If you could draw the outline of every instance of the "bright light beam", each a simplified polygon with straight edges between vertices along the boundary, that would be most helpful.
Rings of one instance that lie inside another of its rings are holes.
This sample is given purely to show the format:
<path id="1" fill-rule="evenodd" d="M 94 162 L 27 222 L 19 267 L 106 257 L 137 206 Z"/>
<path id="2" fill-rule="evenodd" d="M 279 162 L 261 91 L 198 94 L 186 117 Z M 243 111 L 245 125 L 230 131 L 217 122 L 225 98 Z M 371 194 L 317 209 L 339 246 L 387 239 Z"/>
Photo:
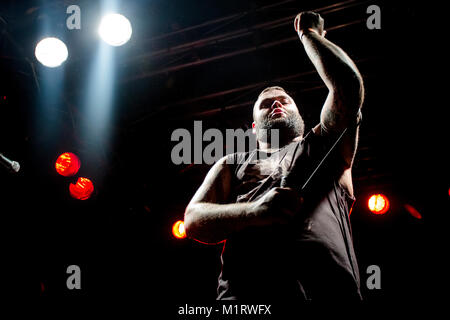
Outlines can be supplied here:
<path id="1" fill-rule="evenodd" d="M 68 50 L 64 42 L 57 38 L 53 37 L 49 37 L 43 39 L 36 45 L 35 52 L 36 59 L 42 64 L 47 67 L 52 68 L 58 67 L 67 59 L 68 55 Z"/>
<path id="2" fill-rule="evenodd" d="M 110 143 L 110 132 L 113 115 L 115 78 L 115 64 L 114 49 L 104 43 L 100 43 L 96 56 L 92 62 L 89 78 L 86 84 L 86 92 L 84 106 L 83 110 L 84 116 L 82 127 L 82 139 L 85 143 L 88 142 L 90 146 L 87 150 L 91 157 L 95 158 L 100 154 L 107 154 Z"/>
<path id="3" fill-rule="evenodd" d="M 126 43 L 131 37 L 132 33 L 132 29 L 130 21 L 124 16 L 120 14 L 112 13 L 104 16 L 101 21 L 98 32 L 100 36 L 104 41 L 110 45 L 115 46 L 120 46 Z"/>

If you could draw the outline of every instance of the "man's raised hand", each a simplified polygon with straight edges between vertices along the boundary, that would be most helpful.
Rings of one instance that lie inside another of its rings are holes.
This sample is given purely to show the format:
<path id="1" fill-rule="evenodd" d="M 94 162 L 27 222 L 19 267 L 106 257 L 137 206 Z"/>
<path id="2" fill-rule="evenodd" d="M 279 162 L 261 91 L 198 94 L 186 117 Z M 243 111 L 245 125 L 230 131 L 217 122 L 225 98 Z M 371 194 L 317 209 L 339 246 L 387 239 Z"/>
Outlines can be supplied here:
<path id="1" fill-rule="evenodd" d="M 310 32 L 314 32 L 321 36 L 325 36 L 326 32 L 324 29 L 324 19 L 317 13 L 310 11 L 306 11 L 299 13 L 296 17 L 294 21 L 294 27 L 296 31 L 300 37 L 305 33 Z"/>

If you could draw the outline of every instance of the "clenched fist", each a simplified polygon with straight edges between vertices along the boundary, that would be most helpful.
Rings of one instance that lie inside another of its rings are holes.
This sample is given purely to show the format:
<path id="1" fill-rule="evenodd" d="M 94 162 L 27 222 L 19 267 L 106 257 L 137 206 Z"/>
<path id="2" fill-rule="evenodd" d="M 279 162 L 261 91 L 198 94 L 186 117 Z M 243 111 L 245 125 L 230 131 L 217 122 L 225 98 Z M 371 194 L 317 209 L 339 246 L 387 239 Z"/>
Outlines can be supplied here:
<path id="1" fill-rule="evenodd" d="M 310 32 L 314 32 L 321 36 L 325 36 L 326 32 L 324 29 L 324 19 L 317 13 L 310 11 L 306 11 L 298 14 L 294 21 L 294 25 L 295 29 L 300 37 L 304 33 Z"/>
<path id="2" fill-rule="evenodd" d="M 280 224 L 286 224 L 292 221 L 295 216 L 299 211 L 303 202 L 303 201 L 298 192 L 290 188 L 285 188 L 277 187 L 271 189 L 254 203 L 254 210 L 253 212 L 258 225 L 265 226 L 263 225 Z"/>

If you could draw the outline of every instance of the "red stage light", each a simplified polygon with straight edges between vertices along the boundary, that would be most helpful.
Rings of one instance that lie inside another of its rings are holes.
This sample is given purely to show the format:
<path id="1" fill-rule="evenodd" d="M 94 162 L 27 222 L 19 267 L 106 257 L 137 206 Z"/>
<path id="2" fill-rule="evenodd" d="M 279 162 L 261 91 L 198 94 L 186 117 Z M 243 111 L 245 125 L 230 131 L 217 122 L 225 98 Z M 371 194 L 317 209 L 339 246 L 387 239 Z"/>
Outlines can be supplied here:
<path id="1" fill-rule="evenodd" d="M 60 174 L 66 177 L 72 176 L 76 174 L 77 173 L 79 169 L 81 164 L 79 159 L 75 154 L 67 152 L 60 155 L 57 160 L 55 164 L 56 171 Z"/>
<path id="2" fill-rule="evenodd" d="M 94 188 L 93 183 L 89 179 L 81 177 L 79 177 L 75 185 L 71 183 L 69 187 L 70 193 L 73 198 L 80 200 L 85 200 L 89 198 L 94 190 Z"/>
<path id="3" fill-rule="evenodd" d="M 414 217 L 418 219 L 422 219 L 422 217 L 420 213 L 419 213 L 417 209 L 416 209 L 412 206 L 408 204 L 404 204 L 405 209 Z"/>
<path id="4" fill-rule="evenodd" d="M 383 214 L 387 212 L 389 208 L 389 203 L 388 199 L 385 195 L 381 194 L 375 194 L 370 197 L 368 201 L 368 206 L 371 212 L 375 214 Z"/>
<path id="5" fill-rule="evenodd" d="M 172 228 L 172 232 L 175 237 L 179 239 L 185 238 L 186 236 L 186 234 L 184 226 L 184 222 L 180 220 L 180 221 L 175 222 Z"/>

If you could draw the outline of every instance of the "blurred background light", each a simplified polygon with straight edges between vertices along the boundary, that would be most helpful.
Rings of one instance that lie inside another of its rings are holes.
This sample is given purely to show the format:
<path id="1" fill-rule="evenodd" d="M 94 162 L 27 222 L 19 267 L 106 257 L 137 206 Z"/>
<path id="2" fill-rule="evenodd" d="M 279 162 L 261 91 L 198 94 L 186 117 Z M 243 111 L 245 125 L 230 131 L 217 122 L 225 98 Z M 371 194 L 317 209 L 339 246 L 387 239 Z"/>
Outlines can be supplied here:
<path id="1" fill-rule="evenodd" d="M 57 172 L 62 175 L 66 177 L 72 176 L 76 174 L 78 171 L 80 167 L 81 163 L 79 159 L 75 154 L 68 152 L 61 154 L 56 161 L 55 166 Z"/>
<path id="2" fill-rule="evenodd" d="M 384 214 L 388 211 L 389 207 L 389 203 L 388 199 L 385 195 L 381 194 L 374 194 L 369 198 L 368 202 L 368 206 L 370 211 L 375 214 Z"/>
<path id="3" fill-rule="evenodd" d="M 71 183 L 69 187 L 69 190 L 72 197 L 79 200 L 85 200 L 89 198 L 94 190 L 94 187 L 92 181 L 87 178 L 81 177 L 80 176 L 75 184 Z"/>
<path id="4" fill-rule="evenodd" d="M 64 42 L 57 38 L 49 37 L 42 40 L 36 45 L 35 52 L 36 59 L 42 64 L 47 67 L 53 68 L 61 65 L 67 59 L 68 55 L 68 50 Z"/>
<path id="5" fill-rule="evenodd" d="M 130 23 L 128 19 L 124 16 L 119 14 L 106 14 L 102 19 L 99 27 L 98 32 L 100 36 L 104 41 L 110 45 L 115 46 L 120 46 L 126 43 L 131 37 L 132 32 L 132 28 Z"/>
<path id="6" fill-rule="evenodd" d="M 416 208 L 409 204 L 404 204 L 404 208 L 414 217 L 418 219 L 422 219 L 422 216 Z"/>

